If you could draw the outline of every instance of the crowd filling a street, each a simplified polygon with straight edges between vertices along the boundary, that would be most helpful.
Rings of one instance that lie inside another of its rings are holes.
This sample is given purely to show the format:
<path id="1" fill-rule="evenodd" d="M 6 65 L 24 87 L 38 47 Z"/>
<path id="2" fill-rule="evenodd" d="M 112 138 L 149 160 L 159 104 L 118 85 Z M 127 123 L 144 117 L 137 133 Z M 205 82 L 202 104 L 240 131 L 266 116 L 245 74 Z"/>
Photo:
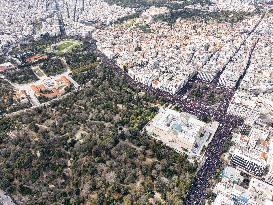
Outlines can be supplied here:
<path id="1" fill-rule="evenodd" d="M 222 1 L 216 0 L 205 6 L 198 4 L 188 7 L 188 9 L 218 12 L 222 10 L 235 11 L 253 12 L 242 20 L 237 22 L 226 22 L 213 19 L 209 21 L 178 18 L 172 23 L 163 20 L 171 16 L 172 11 L 167 7 L 158 7 L 152 6 L 140 12 L 136 9 L 108 3 L 100 0 L 79 1 L 67 0 L 36 1 L 28 0 L 17 2 L 0 0 L 1 7 L 0 11 L 0 55 L 4 56 L 7 62 L 0 61 L 0 78 L 5 78 L 1 73 L 17 69 L 13 59 L 9 54 L 16 44 L 27 43 L 28 39 L 34 39 L 38 40 L 46 36 L 79 37 L 91 37 L 96 43 L 96 48 L 92 49 L 102 62 L 113 68 L 118 75 L 123 75 L 130 84 L 148 93 L 163 98 L 170 104 L 174 105 L 183 112 L 188 113 L 203 121 L 214 121 L 219 123 L 218 127 L 206 149 L 194 180 L 189 189 L 184 204 L 189 205 L 201 204 L 208 194 L 207 189 L 211 186 L 209 181 L 215 177 L 216 171 L 222 163 L 221 157 L 225 146 L 231 140 L 240 139 L 236 145 L 230 149 L 228 162 L 230 166 L 237 167 L 240 171 L 253 175 L 252 185 L 264 183 L 271 186 L 273 182 L 271 175 L 273 167 L 264 157 L 272 154 L 264 151 L 272 141 L 271 129 L 273 122 L 273 65 L 272 52 L 273 38 L 273 14 L 267 11 L 271 8 L 270 0 L 264 1 Z M 61 79 L 53 82 L 53 78 L 45 78 L 42 70 L 35 67 L 33 69 L 40 80 L 35 85 L 32 98 L 41 97 L 41 83 L 56 89 L 62 86 L 63 90 L 71 84 L 78 88 L 77 83 L 66 73 Z M 240 131 L 236 135 L 233 131 L 248 125 L 253 132 L 263 130 L 269 131 L 267 136 L 261 139 L 249 140 L 249 136 L 254 136 L 251 132 L 247 134 Z M 250 147 L 255 151 L 259 150 L 258 157 L 245 152 L 245 148 L 239 147 L 247 140 L 254 144 L 259 142 L 260 148 Z M 232 195 L 225 195 L 219 185 L 215 192 L 219 196 L 216 201 Z M 264 4 L 264 10 L 254 13 L 256 7 Z M 265 168 L 269 169 L 269 173 L 262 172 Z M 33 105 L 39 104 L 39 101 L 32 101 Z M 262 157 L 262 166 L 257 162 Z M 266 174 L 266 179 L 261 178 Z"/>

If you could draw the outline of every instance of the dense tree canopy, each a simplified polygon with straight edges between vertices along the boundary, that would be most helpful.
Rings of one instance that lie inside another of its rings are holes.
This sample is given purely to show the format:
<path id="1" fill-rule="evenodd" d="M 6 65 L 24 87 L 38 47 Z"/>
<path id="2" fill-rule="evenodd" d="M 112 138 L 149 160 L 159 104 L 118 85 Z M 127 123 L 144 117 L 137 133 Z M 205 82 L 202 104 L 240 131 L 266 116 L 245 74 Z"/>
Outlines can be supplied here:
<path id="1" fill-rule="evenodd" d="M 154 96 L 141 93 L 138 89 L 131 86 L 120 76 L 116 75 L 111 68 L 100 65 L 86 72 L 75 76 L 78 80 L 82 79 L 82 83 L 88 83 L 79 91 L 73 92 L 60 102 L 54 102 L 48 107 L 42 107 L 11 118 L 5 118 L 1 120 L 0 151 L 0 188 L 7 191 L 20 204 L 134 204 L 144 204 L 155 203 L 180 204 L 195 172 L 195 167 L 187 161 L 186 156 L 179 154 L 150 138 L 143 130 L 144 125 L 156 114 L 159 100 Z"/>

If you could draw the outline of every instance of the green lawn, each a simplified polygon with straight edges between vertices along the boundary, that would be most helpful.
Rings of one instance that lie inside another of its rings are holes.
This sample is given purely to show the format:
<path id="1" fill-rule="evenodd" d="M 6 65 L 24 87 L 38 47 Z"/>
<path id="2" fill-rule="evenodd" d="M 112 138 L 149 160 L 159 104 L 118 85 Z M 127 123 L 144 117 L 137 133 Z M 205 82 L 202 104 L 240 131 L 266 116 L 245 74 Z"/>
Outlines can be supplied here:
<path id="1" fill-rule="evenodd" d="M 51 48 L 48 48 L 47 51 L 53 52 L 57 54 L 63 54 L 69 52 L 74 48 L 81 45 L 81 42 L 76 40 L 65 40 L 63 41 L 62 41 L 56 44 L 51 46 Z"/>
<path id="2" fill-rule="evenodd" d="M 74 48 L 75 42 L 69 41 L 67 41 L 65 42 L 62 43 L 62 42 L 57 46 L 56 50 L 59 50 L 57 51 L 62 52 L 66 49 L 73 46 Z"/>

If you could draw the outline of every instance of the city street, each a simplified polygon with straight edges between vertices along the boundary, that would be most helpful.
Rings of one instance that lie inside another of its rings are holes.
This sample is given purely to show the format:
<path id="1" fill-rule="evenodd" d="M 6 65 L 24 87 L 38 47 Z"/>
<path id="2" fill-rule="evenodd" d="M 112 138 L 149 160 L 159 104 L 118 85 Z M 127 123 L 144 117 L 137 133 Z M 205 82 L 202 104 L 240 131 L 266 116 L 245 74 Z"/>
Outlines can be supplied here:
<path id="1" fill-rule="evenodd" d="M 0 164 L 0 205 L 33 204 L 172 204 L 190 205 L 273 204 L 273 60 L 272 56 L 273 34 L 273 0 L 210 0 L 206 1 L 96 0 L 0 0 L 0 37 Z"/>

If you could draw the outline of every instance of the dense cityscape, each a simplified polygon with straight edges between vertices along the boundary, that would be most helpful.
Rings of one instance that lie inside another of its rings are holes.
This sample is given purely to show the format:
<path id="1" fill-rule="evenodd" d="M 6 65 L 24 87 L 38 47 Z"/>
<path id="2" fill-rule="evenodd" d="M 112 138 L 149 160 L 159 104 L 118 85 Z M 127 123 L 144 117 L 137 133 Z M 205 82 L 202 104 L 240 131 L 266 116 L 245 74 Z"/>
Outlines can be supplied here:
<path id="1" fill-rule="evenodd" d="M 239 205 L 273 205 L 273 6 L 273 0 L 198 0 L 194 1 L 136 0 L 0 0 L 0 205 L 31 204 L 76 204 L 97 205 L 132 204 Z"/>

